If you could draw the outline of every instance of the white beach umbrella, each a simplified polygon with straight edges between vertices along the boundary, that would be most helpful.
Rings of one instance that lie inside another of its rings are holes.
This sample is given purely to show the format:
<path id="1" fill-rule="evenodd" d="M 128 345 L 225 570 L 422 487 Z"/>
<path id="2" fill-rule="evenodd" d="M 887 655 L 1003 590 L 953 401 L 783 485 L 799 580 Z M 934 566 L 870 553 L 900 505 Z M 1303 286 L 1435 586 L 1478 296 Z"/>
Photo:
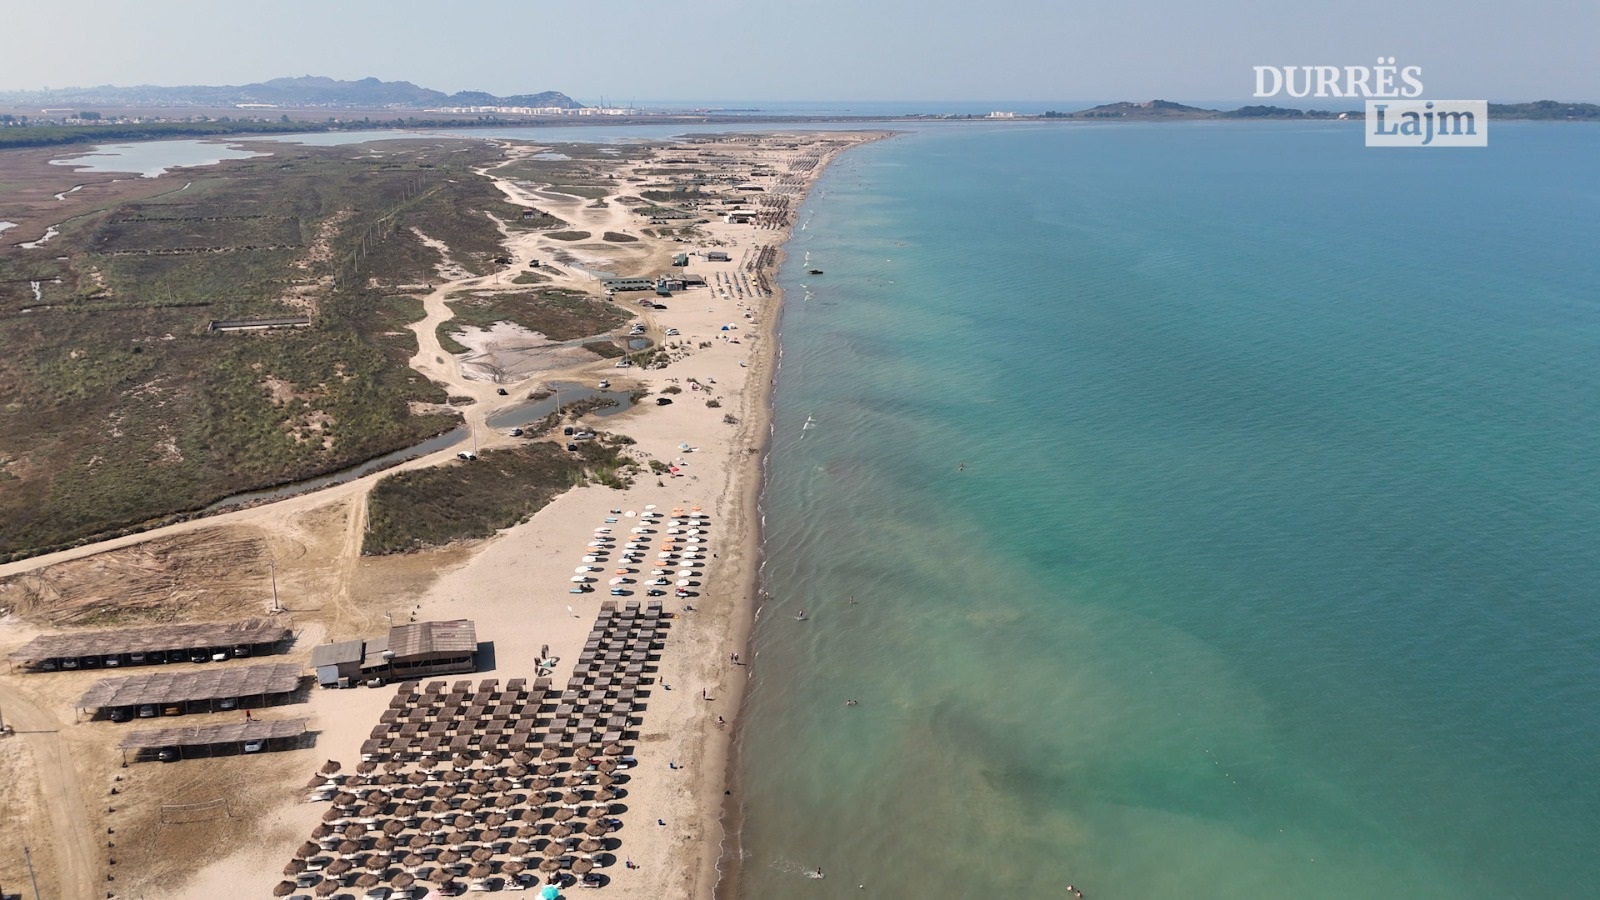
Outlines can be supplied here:
<path id="1" fill-rule="evenodd" d="M 635 526 L 630 529 L 630 533 L 639 534 L 651 533 L 651 529 L 646 528 L 642 526 Z"/>
<path id="2" fill-rule="evenodd" d="M 677 587 L 688 587 L 691 583 L 689 579 L 681 579 L 676 582 Z"/>
<path id="3" fill-rule="evenodd" d="M 585 556 L 581 558 L 583 562 L 588 563 L 592 563 L 597 561 L 598 557 L 592 556 Z"/>
<path id="4" fill-rule="evenodd" d="M 576 575 L 572 577 L 571 576 L 570 581 L 574 583 L 585 583 L 592 580 L 584 576 L 580 576 Z"/>
<path id="5" fill-rule="evenodd" d="M 645 511 L 651 511 L 657 508 L 655 504 L 650 504 L 643 507 Z"/>
<path id="6" fill-rule="evenodd" d="M 614 586 L 627 583 L 628 579 L 621 577 L 614 577 L 609 580 L 610 585 Z"/>
<path id="7" fill-rule="evenodd" d="M 631 518 L 636 516 L 636 512 L 632 510 L 627 510 L 623 515 L 627 517 Z"/>
<path id="8" fill-rule="evenodd" d="M 611 533 L 611 528 L 607 527 L 597 527 L 594 531 L 595 534 L 607 534 Z"/>
<path id="9" fill-rule="evenodd" d="M 579 574 L 586 573 L 592 570 L 594 567 L 587 565 L 581 565 L 576 567 L 574 571 Z"/>
<path id="10" fill-rule="evenodd" d="M 691 570 L 683 569 L 676 572 L 677 576 L 681 578 L 692 577 L 695 573 Z"/>

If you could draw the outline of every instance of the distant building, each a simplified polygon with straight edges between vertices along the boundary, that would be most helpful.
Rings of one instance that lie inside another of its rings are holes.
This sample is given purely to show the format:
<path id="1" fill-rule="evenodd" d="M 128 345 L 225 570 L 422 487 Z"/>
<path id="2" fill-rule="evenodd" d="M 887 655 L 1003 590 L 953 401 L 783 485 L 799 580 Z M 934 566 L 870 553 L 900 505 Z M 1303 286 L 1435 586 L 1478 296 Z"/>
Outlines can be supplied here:
<path id="1" fill-rule="evenodd" d="M 706 260 L 712 262 L 726 262 L 731 261 L 729 254 L 723 251 L 706 251 L 705 256 Z"/>

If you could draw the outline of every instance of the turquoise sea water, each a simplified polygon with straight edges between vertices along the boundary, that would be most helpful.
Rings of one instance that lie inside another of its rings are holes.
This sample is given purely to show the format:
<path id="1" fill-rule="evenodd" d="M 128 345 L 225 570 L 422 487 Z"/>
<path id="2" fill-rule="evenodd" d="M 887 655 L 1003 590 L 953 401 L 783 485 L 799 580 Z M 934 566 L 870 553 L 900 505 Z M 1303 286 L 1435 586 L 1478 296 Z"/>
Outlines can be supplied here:
<path id="1" fill-rule="evenodd" d="M 1181 124 L 928 131 L 852 151 L 824 176 L 790 248 L 766 513 L 766 589 L 741 736 L 742 898 L 1059 898 L 1069 882 L 1092 898 L 1600 897 L 1600 257 L 1600 128 L 1495 122 L 1487 150 L 1369 150 L 1347 124 Z"/>

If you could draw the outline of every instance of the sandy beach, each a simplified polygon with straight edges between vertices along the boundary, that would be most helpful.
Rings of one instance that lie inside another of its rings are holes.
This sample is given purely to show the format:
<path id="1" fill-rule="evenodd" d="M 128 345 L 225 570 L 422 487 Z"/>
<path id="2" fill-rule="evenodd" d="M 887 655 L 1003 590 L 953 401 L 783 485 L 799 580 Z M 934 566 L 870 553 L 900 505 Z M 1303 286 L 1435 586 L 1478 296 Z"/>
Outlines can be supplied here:
<path id="1" fill-rule="evenodd" d="M 486 421 L 540 383 L 561 380 L 650 392 L 642 402 L 614 416 L 587 415 L 581 425 L 633 438 L 629 456 L 667 462 L 675 471 L 658 476 L 646 469 L 622 491 L 594 484 L 566 491 L 528 520 L 491 539 L 395 557 L 361 557 L 366 495 L 378 475 L 275 503 L 0 567 L 0 577 L 44 578 L 45 568 L 93 565 L 96 553 L 136 551 L 141 544 L 228 531 L 262 543 L 269 550 L 278 593 L 298 636 L 290 659 L 307 659 L 316 644 L 380 633 L 391 624 L 462 618 L 475 620 L 479 640 L 492 646 L 473 678 L 532 678 L 543 645 L 557 661 L 551 677 L 559 687 L 571 673 L 607 591 L 569 594 L 570 580 L 598 527 L 626 532 L 644 509 L 701 508 L 710 516 L 705 574 L 691 598 L 662 597 L 671 625 L 629 752 L 638 761 L 629 781 L 619 847 L 600 896 L 710 898 L 717 881 L 729 752 L 745 679 L 759 539 L 755 517 L 780 301 L 774 282 L 782 244 L 808 187 L 839 152 L 883 135 L 837 133 L 728 137 L 690 145 L 701 159 L 774 172 L 766 190 L 786 199 L 783 215 L 741 224 L 710 215 L 693 238 L 582 245 L 580 250 L 539 233 L 508 233 L 508 252 L 519 266 L 538 258 L 554 285 L 601 293 L 591 270 L 652 277 L 668 271 L 674 253 L 695 253 L 688 270 L 709 283 L 666 298 L 620 293 L 614 301 L 637 313 L 666 364 L 644 369 L 541 343 L 537 335 L 480 333 L 468 338 L 469 354 L 451 355 L 440 348 L 435 328 L 450 318 L 453 291 L 506 289 L 501 276 L 462 277 L 445 256 L 439 286 L 425 298 L 413 368 L 473 403 L 463 410 L 480 452 L 519 441 Z M 17 798 L 38 845 L 35 862 L 67 896 L 100 882 L 96 895 L 205 898 L 234 894 L 270 896 L 292 854 L 320 820 L 327 804 L 308 802 L 302 784 L 326 760 L 358 763 L 361 746 L 395 689 L 312 690 L 306 703 L 261 711 L 261 718 L 309 717 L 315 747 L 291 752 L 120 768 L 108 742 L 120 725 L 74 721 L 70 700 L 95 679 L 79 672 L 0 678 L 0 700 L 60 721 L 59 741 L 70 749 L 77 773 L 63 776 L 90 797 L 108 780 L 122 799 L 104 813 L 88 798 L 77 824 L 44 814 L 42 798 Z M 511 200 L 545 209 L 586 231 L 640 234 L 643 219 L 613 197 L 604 205 L 504 178 L 498 184 Z M 154 828 L 113 867 L 71 833 Z M 226 818 L 197 824 L 171 823 L 167 805 L 233 794 Z M 9 651 L 45 629 L 17 614 L 0 621 L 0 650 Z M 212 608 L 212 613 L 260 614 L 260 594 Z M 461 464 L 446 450 L 404 464 L 404 468 Z M 36 757 L 44 751 L 41 736 L 25 735 Z M 636 300 L 647 296 L 667 309 L 645 309 Z M 624 178 L 649 163 L 633 163 L 618 171 Z M 713 247 L 727 254 L 726 262 L 705 258 Z M 539 148 L 512 146 L 513 157 Z"/>

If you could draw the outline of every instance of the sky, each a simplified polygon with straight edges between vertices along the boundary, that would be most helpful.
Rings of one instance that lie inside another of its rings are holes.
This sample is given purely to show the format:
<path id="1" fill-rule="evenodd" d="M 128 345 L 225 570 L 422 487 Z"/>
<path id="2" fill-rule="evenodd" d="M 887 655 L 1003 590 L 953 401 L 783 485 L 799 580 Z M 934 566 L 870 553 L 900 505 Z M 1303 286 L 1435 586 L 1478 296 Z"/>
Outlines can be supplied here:
<path id="1" fill-rule="evenodd" d="M 294 75 L 403 80 L 439 90 L 482 90 L 503 95 L 558 89 L 587 104 L 639 101 L 982 100 L 1246 99 L 1254 89 L 1253 65 L 1372 65 L 1380 54 L 1419 67 L 1430 99 L 1543 100 L 1600 101 L 1600 71 L 1591 44 L 1600 31 L 1600 3 L 1595 0 L 1347 0 L 1325 3 L 1256 0 L 714 0 L 563 2 L 544 0 L 277 0 L 253 4 L 192 0 L 77 0 L 67 5 L 3 0 L 0 90 L 115 84 L 240 84 Z"/>

